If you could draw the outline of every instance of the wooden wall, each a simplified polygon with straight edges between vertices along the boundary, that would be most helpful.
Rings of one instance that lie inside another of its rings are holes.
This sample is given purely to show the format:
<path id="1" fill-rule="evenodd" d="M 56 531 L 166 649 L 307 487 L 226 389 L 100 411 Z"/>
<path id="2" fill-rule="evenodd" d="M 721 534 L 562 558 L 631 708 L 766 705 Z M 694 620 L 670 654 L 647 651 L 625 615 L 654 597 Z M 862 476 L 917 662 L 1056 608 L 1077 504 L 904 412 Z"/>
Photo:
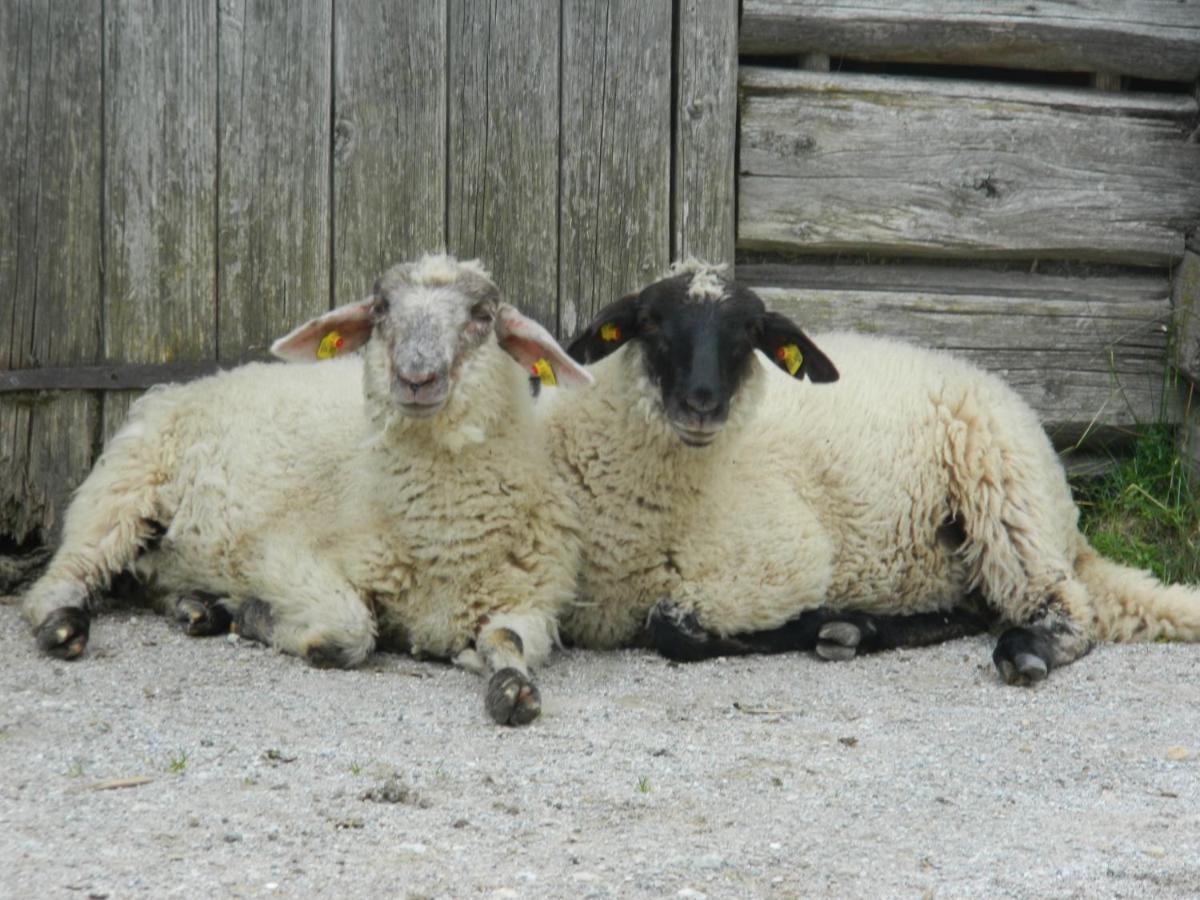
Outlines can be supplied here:
<path id="1" fill-rule="evenodd" d="M 353 1 L 116 0 L 63 6 L 47 0 L 0 0 L 0 369 L 0 536 L 11 542 L 50 538 L 65 498 L 89 468 L 102 441 L 117 428 L 138 388 L 263 355 L 270 340 L 313 313 L 364 295 L 384 266 L 421 253 L 442 250 L 485 259 L 508 297 L 556 330 L 571 332 L 600 306 L 659 274 L 680 251 L 732 259 L 737 0 L 491 0 Z"/>
<path id="2" fill-rule="evenodd" d="M 46 0 L 0 0 L 0 543 L 51 538 L 63 503 L 142 387 L 263 355 L 269 340 L 307 316 L 362 295 L 386 264 L 432 250 L 482 256 L 511 299 L 566 336 L 608 300 L 658 275 L 672 257 L 738 260 L 738 273 L 806 325 L 877 331 L 960 350 L 1012 380 L 1036 406 L 1061 445 L 1178 415 L 1182 395 L 1168 384 L 1172 328 L 1196 295 L 1181 261 L 1200 215 L 1200 164 L 1196 80 L 1200 73 L 1200 0 L 1002 0 L 983 11 L 971 0 L 429 0 L 413 4 L 382 0 L 110 0 L 66 6 Z"/>
<path id="3" fill-rule="evenodd" d="M 744 0 L 740 34 L 740 110 L 737 245 L 740 277 L 758 285 L 763 295 L 811 327 L 876 331 L 962 352 L 1011 381 L 1036 408 L 1061 448 L 1087 436 L 1116 440 L 1141 424 L 1180 418 L 1188 397 L 1169 370 L 1170 340 L 1177 314 L 1171 291 L 1190 235 L 1200 222 L 1200 110 L 1195 82 L 1200 72 L 1200 0 L 1075 0 L 979 4 L 965 0 Z"/>

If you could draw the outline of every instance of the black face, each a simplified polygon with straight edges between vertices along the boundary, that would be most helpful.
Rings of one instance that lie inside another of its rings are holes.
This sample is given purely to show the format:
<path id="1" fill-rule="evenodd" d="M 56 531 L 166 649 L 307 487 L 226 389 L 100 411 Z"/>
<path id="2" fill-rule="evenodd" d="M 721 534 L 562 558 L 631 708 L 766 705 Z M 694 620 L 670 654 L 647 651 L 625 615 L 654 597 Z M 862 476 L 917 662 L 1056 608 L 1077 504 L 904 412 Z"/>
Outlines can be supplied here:
<path id="1" fill-rule="evenodd" d="M 747 288 L 707 279 L 706 299 L 688 296 L 694 277 L 691 273 L 662 280 L 607 307 L 568 350 L 580 362 L 595 362 L 631 339 L 640 345 L 649 377 L 661 390 L 666 418 L 683 441 L 692 447 L 711 443 L 728 418 L 730 403 L 752 368 L 755 348 L 763 351 L 781 367 L 797 378 L 806 376 L 817 383 L 837 380 L 836 368 L 788 318 L 767 311 L 760 298 Z"/>

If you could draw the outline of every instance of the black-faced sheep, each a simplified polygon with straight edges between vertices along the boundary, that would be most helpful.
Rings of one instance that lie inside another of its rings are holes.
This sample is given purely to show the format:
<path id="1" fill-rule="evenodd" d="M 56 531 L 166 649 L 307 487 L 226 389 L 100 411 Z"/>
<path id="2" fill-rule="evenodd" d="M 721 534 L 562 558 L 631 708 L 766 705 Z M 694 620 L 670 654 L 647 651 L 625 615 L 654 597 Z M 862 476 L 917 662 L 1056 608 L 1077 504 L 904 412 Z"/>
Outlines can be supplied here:
<path id="1" fill-rule="evenodd" d="M 696 266 L 609 305 L 569 348 L 573 356 L 590 364 L 599 389 L 548 411 L 556 462 L 589 527 L 584 546 L 579 602 L 563 615 L 563 634 L 585 645 L 606 646 L 632 642 L 646 626 L 663 653 L 693 659 L 739 646 L 779 650 L 806 630 L 790 624 L 801 611 L 824 605 L 905 616 L 937 614 L 978 595 L 1006 625 L 993 660 L 1007 683 L 1032 683 L 1086 653 L 1096 640 L 1200 639 L 1200 591 L 1161 585 L 1148 574 L 1101 559 L 1077 529 L 1078 514 L 1057 456 L 1031 408 L 999 379 L 947 354 L 862 335 L 830 334 L 812 342 L 796 325 L 712 267 Z"/>
<path id="2" fill-rule="evenodd" d="M 80 488 L 66 515 L 62 543 L 44 575 L 29 589 L 22 608 L 43 650 L 65 659 L 80 655 L 88 639 L 90 601 L 119 573 L 129 570 L 158 593 L 182 596 L 177 611 L 195 634 L 234 628 L 321 666 L 356 666 L 379 644 L 490 671 L 487 710 L 499 722 L 524 723 L 538 715 L 540 701 L 527 669 L 543 661 L 556 639 L 556 613 L 572 598 L 578 560 L 574 510 L 547 482 L 548 454 L 534 424 L 529 366 L 550 364 L 560 385 L 591 383 L 591 377 L 567 357 L 545 329 L 503 302 L 481 265 L 438 255 L 392 268 L 379 279 L 372 296 L 318 317 L 276 342 L 272 352 L 287 359 L 311 361 L 364 348 L 362 353 L 309 365 L 252 364 L 188 384 L 155 389 L 140 400 Z"/>

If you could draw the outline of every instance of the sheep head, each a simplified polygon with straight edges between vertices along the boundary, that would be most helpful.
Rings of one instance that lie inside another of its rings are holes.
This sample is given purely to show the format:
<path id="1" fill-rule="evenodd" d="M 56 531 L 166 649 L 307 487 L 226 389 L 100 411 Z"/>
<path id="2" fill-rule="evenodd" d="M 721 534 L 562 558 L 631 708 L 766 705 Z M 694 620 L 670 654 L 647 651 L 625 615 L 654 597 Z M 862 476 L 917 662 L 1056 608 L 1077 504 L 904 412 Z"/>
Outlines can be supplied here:
<path id="1" fill-rule="evenodd" d="M 307 362 L 353 352 L 371 341 L 372 363 L 386 370 L 393 407 L 409 418 L 433 417 L 444 407 L 463 373 L 472 365 L 482 347 L 495 342 L 528 371 L 540 360 L 545 360 L 562 386 L 591 384 L 592 376 L 570 359 L 546 329 L 501 300 L 499 290 L 479 261 L 460 261 L 442 254 L 391 267 L 378 279 L 370 297 L 340 307 L 307 322 L 272 344 L 271 353 L 290 361 Z"/>
<path id="2" fill-rule="evenodd" d="M 757 294 L 727 278 L 723 268 L 690 262 L 674 269 L 672 275 L 605 307 L 567 350 L 578 362 L 594 363 L 630 341 L 640 349 L 647 377 L 660 390 L 663 413 L 678 437 L 688 446 L 703 446 L 711 443 L 728 420 L 731 403 L 753 369 L 755 350 L 761 350 L 770 360 L 796 378 L 820 382 L 835 382 L 839 376 L 833 364 L 789 318 L 768 310 Z"/>

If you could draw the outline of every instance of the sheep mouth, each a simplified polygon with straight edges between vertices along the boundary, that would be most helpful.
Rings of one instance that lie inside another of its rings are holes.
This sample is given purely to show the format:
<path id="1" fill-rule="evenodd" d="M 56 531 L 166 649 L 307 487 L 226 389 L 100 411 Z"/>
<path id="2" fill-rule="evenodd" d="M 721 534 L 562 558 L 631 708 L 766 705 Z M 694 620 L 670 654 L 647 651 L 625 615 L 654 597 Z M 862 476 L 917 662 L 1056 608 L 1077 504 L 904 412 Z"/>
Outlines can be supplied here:
<path id="1" fill-rule="evenodd" d="M 712 443 L 721 430 L 721 425 L 710 426 L 697 428 L 686 426 L 673 422 L 671 426 L 683 443 L 690 447 L 702 447 Z"/>
<path id="2" fill-rule="evenodd" d="M 446 398 L 442 398 L 431 402 L 398 402 L 397 406 L 400 412 L 404 415 L 411 418 L 427 418 L 431 417 L 441 410 L 445 404 Z"/>

